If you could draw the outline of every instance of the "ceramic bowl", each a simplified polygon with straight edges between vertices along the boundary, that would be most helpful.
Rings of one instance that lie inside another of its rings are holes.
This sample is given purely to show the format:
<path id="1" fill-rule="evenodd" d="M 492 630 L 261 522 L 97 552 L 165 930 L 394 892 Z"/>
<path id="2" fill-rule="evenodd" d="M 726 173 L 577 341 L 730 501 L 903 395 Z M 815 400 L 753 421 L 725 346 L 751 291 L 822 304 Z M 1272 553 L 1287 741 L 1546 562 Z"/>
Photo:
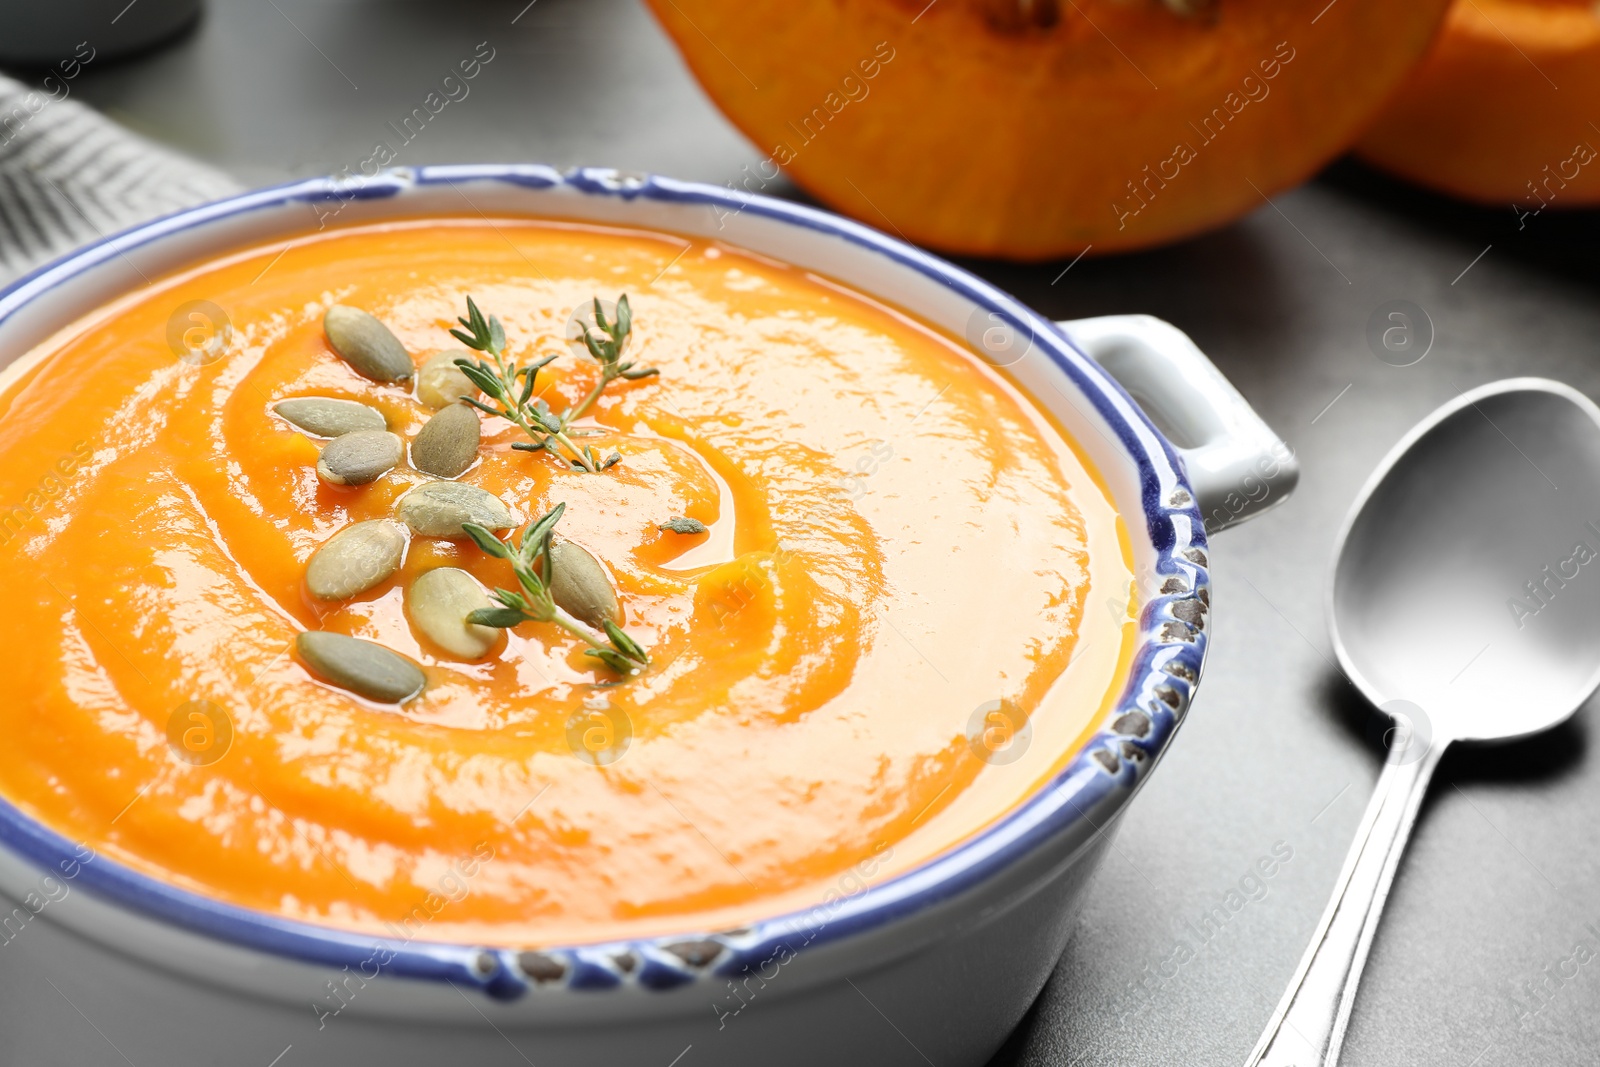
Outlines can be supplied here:
<path id="1" fill-rule="evenodd" d="M 816 209 L 712 186 L 591 169 L 562 172 L 539 166 L 444 166 L 387 172 L 361 181 L 311 180 L 246 194 L 162 219 L 82 249 L 0 292 L 0 362 L 8 362 L 78 317 L 158 276 L 240 247 L 334 226 L 421 215 L 536 216 L 645 227 L 719 239 L 826 275 L 965 337 L 1053 413 L 1097 467 L 1129 531 L 1142 604 L 1137 645 L 1114 708 L 1054 780 L 972 839 L 902 875 L 849 870 L 805 912 L 771 916 L 744 929 L 528 951 L 365 936 L 242 909 L 142 875 L 63 837 L 0 802 L 0 995 L 11 1062 L 213 1064 L 366 1064 L 711 1065 L 855 1063 L 957 1066 L 983 1064 L 1022 1016 L 1055 966 L 1118 815 L 1159 760 L 1193 700 L 1210 638 L 1206 534 L 1282 501 L 1296 482 L 1295 460 L 1186 337 L 1165 322 L 1134 315 L 1054 325 L 968 272 L 862 225 Z"/>

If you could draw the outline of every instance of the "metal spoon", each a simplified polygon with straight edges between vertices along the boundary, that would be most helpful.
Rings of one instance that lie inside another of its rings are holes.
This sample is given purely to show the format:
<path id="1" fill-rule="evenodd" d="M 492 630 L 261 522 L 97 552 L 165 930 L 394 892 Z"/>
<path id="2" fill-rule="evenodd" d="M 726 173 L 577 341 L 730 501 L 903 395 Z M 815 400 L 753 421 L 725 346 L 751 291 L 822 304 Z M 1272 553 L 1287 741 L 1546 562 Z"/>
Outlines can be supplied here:
<path id="1" fill-rule="evenodd" d="M 1364 487 L 1337 542 L 1329 611 L 1333 645 L 1343 671 L 1367 698 L 1394 719 L 1389 756 L 1325 912 L 1286 993 L 1247 1063 L 1251 1067 L 1330 1067 L 1336 1062 L 1382 907 L 1431 775 L 1450 742 L 1505 742 L 1556 726 L 1583 704 L 1600 682 L 1600 407 L 1558 382 L 1523 377 L 1474 388 L 1431 414 L 1396 446 Z"/>

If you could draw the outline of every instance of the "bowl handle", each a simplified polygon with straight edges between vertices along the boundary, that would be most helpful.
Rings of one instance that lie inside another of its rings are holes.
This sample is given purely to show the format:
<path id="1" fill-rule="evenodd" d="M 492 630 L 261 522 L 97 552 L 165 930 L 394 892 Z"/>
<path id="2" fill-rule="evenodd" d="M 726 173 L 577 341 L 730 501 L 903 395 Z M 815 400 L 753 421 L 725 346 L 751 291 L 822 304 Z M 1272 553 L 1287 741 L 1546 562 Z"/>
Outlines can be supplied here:
<path id="1" fill-rule="evenodd" d="M 1281 440 L 1187 335 L 1167 322 L 1148 315 L 1116 315 L 1057 322 L 1068 338 L 1116 379 L 1174 446 L 1193 486 L 1209 534 L 1262 513 L 1286 499 L 1298 482 L 1299 468 L 1294 452 Z"/>

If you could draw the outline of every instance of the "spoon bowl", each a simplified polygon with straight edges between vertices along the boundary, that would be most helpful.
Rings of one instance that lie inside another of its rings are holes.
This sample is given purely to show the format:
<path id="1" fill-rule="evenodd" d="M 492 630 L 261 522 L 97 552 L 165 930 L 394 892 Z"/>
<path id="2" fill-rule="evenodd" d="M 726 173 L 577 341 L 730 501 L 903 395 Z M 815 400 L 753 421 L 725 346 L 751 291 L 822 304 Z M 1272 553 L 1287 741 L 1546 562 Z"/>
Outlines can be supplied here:
<path id="1" fill-rule="evenodd" d="M 1464 393 L 1423 420 L 1393 449 L 1360 492 L 1336 544 L 1328 619 L 1341 669 L 1369 700 L 1396 720 L 1387 760 L 1326 909 L 1287 991 L 1248 1061 L 1249 1067 L 1334 1067 L 1379 916 L 1432 773 L 1452 741 L 1505 741 L 1537 733 L 1565 720 L 1590 697 L 1600 679 L 1600 410 L 1582 394 L 1560 383 L 1525 377 L 1497 382 Z"/>
<path id="2" fill-rule="evenodd" d="M 1538 379 L 1511 379 L 1472 390 L 1436 411 L 1395 448 L 1358 498 L 1338 544 L 1329 607 L 1334 649 L 1344 673 L 1376 707 L 1404 700 L 1422 709 L 1432 740 L 1508 740 L 1546 729 L 1571 716 L 1600 682 L 1600 408 L 1569 386 Z"/>

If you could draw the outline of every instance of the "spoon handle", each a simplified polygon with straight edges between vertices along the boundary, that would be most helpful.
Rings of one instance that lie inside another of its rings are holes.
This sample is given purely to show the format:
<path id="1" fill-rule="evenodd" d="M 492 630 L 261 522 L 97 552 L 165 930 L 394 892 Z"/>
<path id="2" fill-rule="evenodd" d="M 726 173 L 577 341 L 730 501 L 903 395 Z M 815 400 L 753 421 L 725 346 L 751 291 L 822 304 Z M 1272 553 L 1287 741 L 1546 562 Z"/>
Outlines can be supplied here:
<path id="1" fill-rule="evenodd" d="M 1248 1060 L 1247 1067 L 1332 1067 L 1337 1061 L 1358 983 L 1387 894 L 1429 781 L 1449 741 L 1435 737 L 1431 746 L 1395 745 L 1382 772 L 1330 899 L 1306 952 L 1272 1018 Z"/>

